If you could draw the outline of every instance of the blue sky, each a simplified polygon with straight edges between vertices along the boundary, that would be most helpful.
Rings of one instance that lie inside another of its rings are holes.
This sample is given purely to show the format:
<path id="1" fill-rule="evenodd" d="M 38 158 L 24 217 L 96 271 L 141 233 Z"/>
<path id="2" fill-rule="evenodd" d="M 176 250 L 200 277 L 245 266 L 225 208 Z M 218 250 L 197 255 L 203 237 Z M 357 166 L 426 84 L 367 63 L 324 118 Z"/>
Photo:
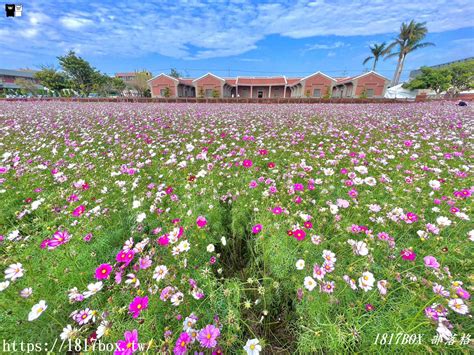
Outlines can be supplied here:
<path id="1" fill-rule="evenodd" d="M 402 0 L 394 1 L 370 0 L 363 1 L 332 0 L 300 1 L 261 1 L 242 0 L 212 1 L 191 0 L 155 1 L 118 0 L 84 1 L 24 0 L 23 5 L 23 16 L 19 18 L 0 17 L 0 68 L 37 68 L 41 65 L 57 65 L 56 57 L 73 49 L 102 72 L 112 75 L 119 72 L 147 69 L 157 74 L 174 67 L 187 76 L 197 77 L 209 71 L 222 76 L 250 75 L 255 76 L 272 75 L 303 76 L 319 70 L 334 76 L 355 75 L 370 67 L 361 65 L 364 58 L 369 55 L 368 45 L 392 40 L 402 22 L 412 20 L 427 22 L 429 34 L 426 40 L 436 43 L 436 47 L 423 49 L 408 56 L 403 77 L 407 77 L 410 69 L 415 69 L 422 65 L 433 65 L 474 55 L 474 4 L 473 0 L 429 1 Z M 377 70 L 391 79 L 396 63 L 395 58 L 380 63 Z"/>

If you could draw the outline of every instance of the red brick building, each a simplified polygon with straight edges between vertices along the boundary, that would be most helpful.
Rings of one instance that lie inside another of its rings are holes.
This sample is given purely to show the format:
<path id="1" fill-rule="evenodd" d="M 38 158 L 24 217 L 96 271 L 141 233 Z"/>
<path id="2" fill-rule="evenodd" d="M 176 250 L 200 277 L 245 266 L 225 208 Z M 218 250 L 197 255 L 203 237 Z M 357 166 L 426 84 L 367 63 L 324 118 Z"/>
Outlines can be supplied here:
<path id="1" fill-rule="evenodd" d="M 307 97 L 325 98 L 336 97 L 352 98 L 359 97 L 383 97 L 389 84 L 390 80 L 373 71 L 353 77 L 333 78 L 319 71 L 308 76 L 301 78 L 288 78 L 284 76 L 270 77 L 248 77 L 240 76 L 233 78 L 225 78 L 209 73 L 195 79 L 189 78 L 175 78 L 162 73 L 147 81 L 151 91 L 152 97 L 170 97 L 227 98 L 233 97 L 248 98 L 274 98 Z"/>

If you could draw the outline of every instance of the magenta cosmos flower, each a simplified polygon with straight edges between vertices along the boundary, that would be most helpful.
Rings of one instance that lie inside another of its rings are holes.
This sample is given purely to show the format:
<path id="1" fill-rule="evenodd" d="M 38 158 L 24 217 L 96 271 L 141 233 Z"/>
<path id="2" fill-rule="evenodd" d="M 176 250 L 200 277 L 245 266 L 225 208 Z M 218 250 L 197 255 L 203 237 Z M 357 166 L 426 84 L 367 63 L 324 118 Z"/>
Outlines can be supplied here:
<path id="1" fill-rule="evenodd" d="M 74 209 L 74 212 L 73 210 L 72 214 L 74 217 L 78 217 L 82 215 L 85 211 L 85 206 L 83 205 L 81 205 Z"/>
<path id="2" fill-rule="evenodd" d="M 95 274 L 95 278 L 99 280 L 108 278 L 112 270 L 112 266 L 109 264 L 102 264 L 96 269 Z"/>
<path id="3" fill-rule="evenodd" d="M 122 250 L 117 254 L 116 259 L 116 261 L 125 263 L 127 266 L 132 261 L 135 253 L 133 250 L 128 250 L 130 251 L 126 252 L 123 250 Z"/>
<path id="4" fill-rule="evenodd" d="M 293 232 L 293 237 L 299 241 L 301 241 L 305 239 L 306 233 L 304 230 L 298 229 L 294 231 Z"/>
<path id="5" fill-rule="evenodd" d="M 216 327 L 213 325 L 208 325 L 200 331 L 198 335 L 198 339 L 201 345 L 202 346 L 206 348 L 214 348 L 217 344 L 217 340 L 216 340 L 220 335 L 220 330 Z"/>
<path id="6" fill-rule="evenodd" d="M 127 355 L 132 354 L 138 350 L 138 332 L 136 329 L 132 331 L 126 331 L 124 334 L 124 340 L 118 340 L 116 346 L 116 350 L 114 351 L 114 355 Z"/>
<path id="7" fill-rule="evenodd" d="M 48 249 L 52 250 L 63 244 L 67 243 L 70 240 L 71 236 L 67 231 L 56 231 L 54 234 L 52 239 L 48 240 L 47 244 L 48 248 Z"/>
<path id="8" fill-rule="evenodd" d="M 136 318 L 140 315 L 141 311 L 142 311 L 148 308 L 148 297 L 146 296 L 144 297 L 135 297 L 133 301 L 130 303 L 129 308 L 129 312 L 132 314 L 133 318 Z"/>
<path id="9" fill-rule="evenodd" d="M 405 260 L 414 261 L 416 257 L 416 253 L 409 249 L 405 249 L 401 251 L 400 254 L 403 260 Z"/>
<path id="10" fill-rule="evenodd" d="M 282 213 L 282 208 L 279 206 L 277 206 L 273 208 L 272 212 L 276 215 L 278 215 Z"/>
<path id="11" fill-rule="evenodd" d="M 256 224 L 258 225 L 253 226 L 252 231 L 254 234 L 258 234 L 262 229 L 262 225 L 260 224 Z"/>
<path id="12" fill-rule="evenodd" d="M 179 355 L 184 354 L 187 352 L 187 344 L 191 343 L 192 338 L 191 337 L 187 332 L 182 332 L 184 333 L 181 333 L 176 342 L 173 352 L 175 355 Z"/>
<path id="13" fill-rule="evenodd" d="M 196 223 L 199 228 L 203 228 L 207 225 L 207 221 L 205 217 L 203 216 L 198 216 L 196 222 Z"/>
<path id="14" fill-rule="evenodd" d="M 411 212 L 407 212 L 405 221 L 407 224 L 415 223 L 414 222 L 418 221 L 418 217 L 415 213 Z"/>
<path id="15" fill-rule="evenodd" d="M 436 268 L 434 269 L 436 269 L 440 267 L 440 265 L 437 260 L 434 256 L 427 256 L 425 257 L 424 258 L 424 262 L 426 267 Z"/>
<path id="16" fill-rule="evenodd" d="M 247 168 L 250 168 L 253 164 L 252 160 L 249 160 L 247 159 L 243 161 L 243 166 Z"/>

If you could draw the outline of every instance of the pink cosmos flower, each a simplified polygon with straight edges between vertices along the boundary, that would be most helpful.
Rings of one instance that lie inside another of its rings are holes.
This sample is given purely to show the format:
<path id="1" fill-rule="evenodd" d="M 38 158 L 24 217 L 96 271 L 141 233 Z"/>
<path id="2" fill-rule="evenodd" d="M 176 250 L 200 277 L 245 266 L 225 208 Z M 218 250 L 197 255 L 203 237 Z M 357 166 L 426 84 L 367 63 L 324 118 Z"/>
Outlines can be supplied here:
<path id="1" fill-rule="evenodd" d="M 157 243 L 162 246 L 165 246 L 169 244 L 170 242 L 168 234 L 164 234 L 166 235 L 163 235 L 157 239 Z"/>
<path id="2" fill-rule="evenodd" d="M 278 215 L 282 213 L 282 208 L 278 206 L 277 206 L 273 208 L 272 212 L 276 215 Z"/>
<path id="3" fill-rule="evenodd" d="M 348 193 L 348 194 L 351 198 L 355 198 L 359 195 L 358 194 L 357 190 L 353 189 L 351 189 Z"/>
<path id="4" fill-rule="evenodd" d="M 56 231 L 54 234 L 52 239 L 48 240 L 47 245 L 49 250 L 52 250 L 63 244 L 64 244 L 70 240 L 71 236 L 72 235 L 69 235 L 67 231 Z"/>
<path id="5" fill-rule="evenodd" d="M 152 264 L 152 261 L 149 256 L 145 256 L 145 257 L 139 259 L 139 265 L 140 269 L 145 269 L 149 268 Z"/>
<path id="6" fill-rule="evenodd" d="M 124 336 L 124 340 L 118 340 L 116 346 L 116 350 L 114 351 L 114 355 L 128 355 L 132 354 L 138 350 L 138 332 L 136 329 L 132 331 L 125 331 Z"/>
<path id="7" fill-rule="evenodd" d="M 469 299 L 470 297 L 470 296 L 469 292 L 460 287 L 459 286 L 456 290 L 456 294 L 462 298 L 465 299 Z"/>
<path id="8" fill-rule="evenodd" d="M 440 265 L 437 260 L 434 256 L 425 256 L 424 259 L 425 266 L 428 267 L 434 268 L 436 269 L 440 267 Z"/>
<path id="9" fill-rule="evenodd" d="M 146 296 L 144 297 L 135 297 L 133 301 L 130 303 L 129 308 L 129 312 L 132 314 L 133 318 L 137 318 L 140 314 L 140 312 L 148 308 L 148 297 Z"/>
<path id="10" fill-rule="evenodd" d="M 258 225 L 253 226 L 252 231 L 254 234 L 258 234 L 262 229 L 262 225 L 260 224 L 256 224 Z"/>
<path id="11" fill-rule="evenodd" d="M 116 259 L 116 261 L 125 263 L 126 267 L 132 261 L 135 253 L 133 250 L 128 250 L 130 251 L 126 252 L 123 250 L 122 250 L 117 254 Z"/>
<path id="12" fill-rule="evenodd" d="M 72 213 L 72 214 L 74 217 L 78 217 L 82 215 L 83 214 L 85 210 L 85 206 L 83 205 L 78 206 L 75 210 L 74 208 L 74 211 Z"/>
<path id="13" fill-rule="evenodd" d="M 411 212 L 408 212 L 406 215 L 405 222 L 408 224 L 414 223 L 414 222 L 418 221 L 418 217 L 415 213 Z"/>
<path id="14" fill-rule="evenodd" d="M 191 337 L 187 332 L 182 332 L 184 333 L 181 333 L 176 342 L 174 347 L 173 352 L 176 355 L 181 355 L 186 353 L 187 351 L 187 344 L 191 343 L 192 338 Z"/>
<path id="15" fill-rule="evenodd" d="M 416 253 L 409 249 L 405 249 L 401 251 L 400 254 L 401 255 L 403 260 L 405 260 L 414 261 L 416 257 Z"/>
<path id="16" fill-rule="evenodd" d="M 305 239 L 306 233 L 304 230 L 298 229 L 294 231 L 293 232 L 293 237 L 299 241 L 301 241 Z"/>
<path id="17" fill-rule="evenodd" d="M 109 264 L 102 264 L 96 269 L 95 274 L 95 278 L 99 280 L 108 278 L 112 270 L 112 266 Z"/>
<path id="18" fill-rule="evenodd" d="M 243 166 L 247 168 L 250 168 L 253 164 L 252 160 L 249 160 L 247 159 L 243 161 Z"/>
<path id="19" fill-rule="evenodd" d="M 303 191 L 304 189 L 304 185 L 299 183 L 295 183 L 293 187 L 294 190 L 297 191 Z"/>
<path id="20" fill-rule="evenodd" d="M 91 233 L 89 233 L 85 236 L 84 236 L 83 240 L 86 242 L 90 242 L 93 236 L 93 234 Z"/>
<path id="21" fill-rule="evenodd" d="M 214 348 L 217 344 L 217 338 L 220 334 L 220 330 L 216 327 L 213 325 L 208 325 L 200 331 L 198 335 L 198 339 L 200 343 L 200 345 L 206 348 Z"/>
<path id="22" fill-rule="evenodd" d="M 253 189 L 257 187 L 258 185 L 258 183 L 254 180 L 252 180 L 249 184 L 249 188 Z"/>
<path id="23" fill-rule="evenodd" d="M 196 222 L 196 223 L 199 228 L 203 228 L 207 225 L 207 221 L 205 217 L 203 216 L 198 216 Z"/>

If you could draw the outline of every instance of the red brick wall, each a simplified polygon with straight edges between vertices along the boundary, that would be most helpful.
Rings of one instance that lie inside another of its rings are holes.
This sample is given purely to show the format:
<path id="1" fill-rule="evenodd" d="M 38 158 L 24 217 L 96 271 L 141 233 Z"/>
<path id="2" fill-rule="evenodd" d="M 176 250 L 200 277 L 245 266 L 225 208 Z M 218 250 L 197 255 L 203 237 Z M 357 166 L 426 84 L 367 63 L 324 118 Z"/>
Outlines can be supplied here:
<path id="1" fill-rule="evenodd" d="M 159 76 L 150 82 L 151 86 L 152 97 L 161 97 L 161 89 L 164 89 L 168 87 L 170 90 L 170 97 L 176 97 L 177 93 L 176 92 L 176 85 L 177 85 L 176 81 L 172 80 L 172 79 L 165 76 Z"/>
<path id="2" fill-rule="evenodd" d="M 381 97 L 384 93 L 384 88 L 386 80 L 377 75 L 371 73 L 371 74 L 362 77 L 357 80 L 357 85 L 355 93 L 356 97 L 362 95 L 363 91 L 369 89 L 374 89 L 374 96 Z"/>
<path id="3" fill-rule="evenodd" d="M 205 97 L 206 90 L 217 90 L 219 94 L 219 97 L 222 97 L 222 81 L 215 77 L 211 75 L 208 75 L 194 82 L 196 86 L 196 96 L 199 97 L 200 95 L 201 87 L 204 94 L 203 94 Z"/>
<path id="4" fill-rule="evenodd" d="M 312 97 L 313 95 L 314 89 L 319 89 L 321 97 L 325 96 L 328 89 L 331 94 L 331 86 L 333 83 L 333 81 L 325 76 L 320 74 L 316 74 L 316 75 L 310 77 L 305 80 L 305 86 L 304 90 L 303 95 L 306 96 L 309 89 L 309 96 Z"/>

